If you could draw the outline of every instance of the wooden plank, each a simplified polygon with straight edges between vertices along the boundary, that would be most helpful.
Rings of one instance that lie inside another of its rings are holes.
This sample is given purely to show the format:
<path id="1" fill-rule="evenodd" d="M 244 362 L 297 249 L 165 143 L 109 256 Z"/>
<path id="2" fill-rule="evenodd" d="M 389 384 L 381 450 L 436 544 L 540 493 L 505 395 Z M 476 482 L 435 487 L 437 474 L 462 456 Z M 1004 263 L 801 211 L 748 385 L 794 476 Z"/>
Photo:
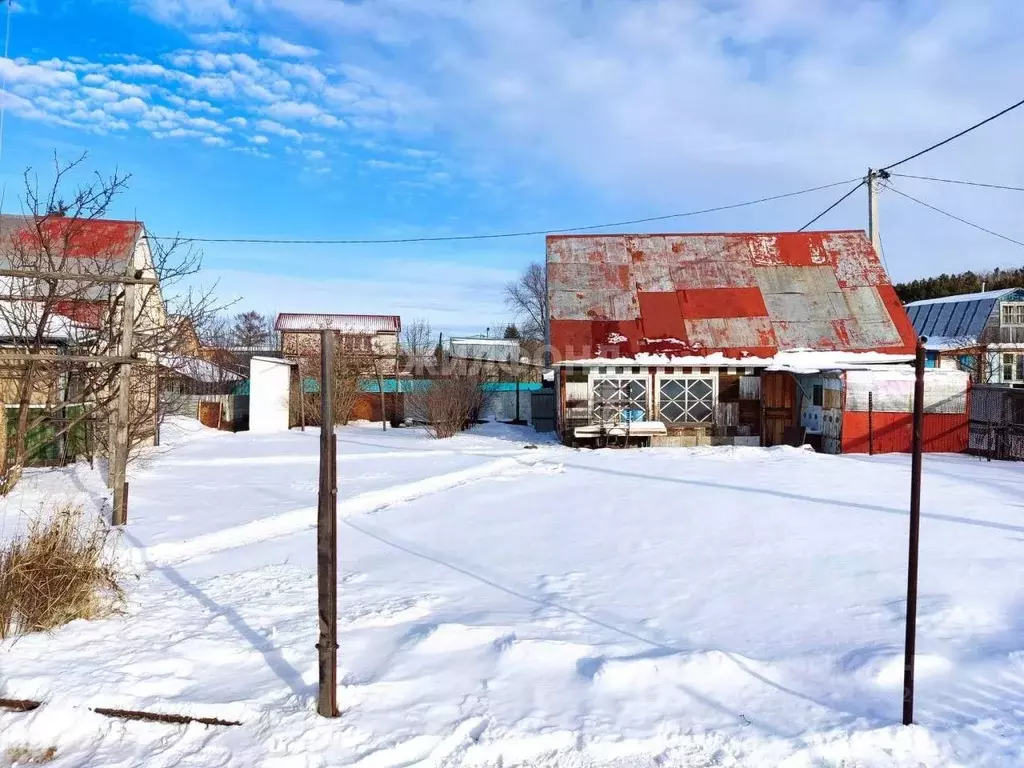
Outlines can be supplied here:
<path id="1" fill-rule="evenodd" d="M 100 275 L 75 273 L 26 270 L 14 269 L 0 269 L 0 277 L 10 277 L 45 280 L 53 280 L 129 285 L 159 285 L 159 280 L 155 278 L 145 278 L 134 276 Z"/>
<path id="2" fill-rule="evenodd" d="M 718 394 L 719 403 L 732 402 L 738 402 L 740 399 L 740 376 L 722 373 L 719 375 Z"/>

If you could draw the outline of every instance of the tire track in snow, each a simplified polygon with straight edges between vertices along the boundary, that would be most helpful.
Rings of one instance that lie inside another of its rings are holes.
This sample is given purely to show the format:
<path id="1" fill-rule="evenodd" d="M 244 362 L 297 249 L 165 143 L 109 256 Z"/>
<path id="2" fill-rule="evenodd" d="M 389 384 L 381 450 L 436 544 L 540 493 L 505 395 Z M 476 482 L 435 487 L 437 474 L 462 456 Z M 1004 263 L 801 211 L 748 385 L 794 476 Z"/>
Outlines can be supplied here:
<path id="1" fill-rule="evenodd" d="M 317 507 L 308 506 L 178 542 L 168 542 L 130 551 L 130 556 L 141 556 L 149 567 L 175 563 L 299 532 L 316 527 Z M 337 510 L 339 518 L 376 512 L 394 505 L 414 500 L 479 480 L 513 477 L 534 471 L 539 468 L 560 469 L 560 464 L 544 463 L 541 457 L 526 459 L 506 457 L 479 466 L 435 476 L 421 480 L 361 494 L 338 503 Z"/>
<path id="2" fill-rule="evenodd" d="M 224 457 L 205 459 L 190 459 L 175 461 L 173 467 L 192 467 L 274 465 L 301 464 L 318 464 L 320 459 L 318 454 L 284 454 L 284 455 L 245 457 Z M 372 453 L 337 454 L 338 463 L 375 459 L 427 458 L 457 455 L 488 457 L 503 457 L 522 453 L 521 449 L 513 450 L 474 450 L 470 449 L 454 450 L 445 450 L 418 450 L 384 451 Z"/>

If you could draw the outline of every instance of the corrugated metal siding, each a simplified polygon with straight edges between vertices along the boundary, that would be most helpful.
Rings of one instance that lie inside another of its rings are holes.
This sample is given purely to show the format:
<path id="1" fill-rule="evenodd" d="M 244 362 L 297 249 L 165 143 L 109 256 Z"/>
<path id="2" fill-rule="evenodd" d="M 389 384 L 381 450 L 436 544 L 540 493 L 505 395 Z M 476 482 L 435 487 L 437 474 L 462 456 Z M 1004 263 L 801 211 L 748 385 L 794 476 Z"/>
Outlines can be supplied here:
<path id="1" fill-rule="evenodd" d="M 967 451 L 969 432 L 968 418 L 966 414 L 925 414 L 923 428 L 923 450 L 927 452 L 941 452 L 958 453 Z M 912 415 L 904 413 L 874 413 L 872 419 L 874 435 L 872 441 L 874 453 L 910 452 L 912 447 Z M 847 411 L 844 416 L 842 428 L 842 453 L 867 453 L 869 449 L 868 416 L 866 412 Z"/>
<path id="2" fill-rule="evenodd" d="M 757 355 L 770 356 L 782 348 L 910 353 L 917 337 L 864 232 L 813 232 L 809 233 L 742 234 L 552 236 L 546 239 L 551 342 L 563 360 L 602 356 L 632 356 L 640 353 Z"/>
<path id="3" fill-rule="evenodd" d="M 281 331 L 312 332 L 326 330 L 357 334 L 362 333 L 397 332 L 401 329 L 400 316 L 302 313 L 280 313 L 277 318 L 275 329 Z"/>

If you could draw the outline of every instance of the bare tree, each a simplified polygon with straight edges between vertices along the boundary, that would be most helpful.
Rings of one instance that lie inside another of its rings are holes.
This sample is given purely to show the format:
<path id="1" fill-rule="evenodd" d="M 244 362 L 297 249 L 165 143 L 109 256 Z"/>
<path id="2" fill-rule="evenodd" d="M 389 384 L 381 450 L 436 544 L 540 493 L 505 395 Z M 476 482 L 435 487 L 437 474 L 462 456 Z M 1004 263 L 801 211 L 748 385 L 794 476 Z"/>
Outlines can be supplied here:
<path id="1" fill-rule="evenodd" d="M 52 181 L 43 187 L 30 169 L 24 173 L 23 215 L 4 217 L 0 229 L 0 259 L 6 268 L 25 275 L 4 280 L 0 308 L 4 340 L 0 361 L 5 355 L 3 400 L 17 408 L 18 420 L 4 457 L 4 488 L 12 488 L 28 458 L 28 436 L 45 427 L 48 442 L 66 441 L 87 422 L 97 448 L 106 447 L 117 393 L 118 365 L 106 360 L 124 356 L 122 332 L 129 318 L 133 328 L 129 421 L 129 446 L 138 446 L 153 436 L 160 416 L 155 373 L 163 357 L 180 349 L 180 323 L 183 319 L 200 328 L 215 308 L 211 292 L 174 289 L 200 269 L 200 254 L 182 242 L 150 239 L 141 226 L 103 221 L 115 198 L 125 191 L 130 177 L 116 172 L 108 177 L 96 174 L 83 183 L 74 180 L 87 156 L 83 155 L 67 164 L 55 157 Z M 156 278 L 156 284 L 141 284 L 128 291 L 121 278 Z M 172 298 L 166 301 L 161 291 L 171 289 Z M 128 295 L 133 295 L 133 305 L 125 305 Z"/>
<path id="2" fill-rule="evenodd" d="M 420 375 L 432 365 L 435 341 L 433 328 L 428 320 L 422 319 L 417 319 L 403 325 L 401 332 L 400 346 L 401 354 L 404 359 L 404 368 L 416 375 Z"/>
<path id="3" fill-rule="evenodd" d="M 505 291 L 506 303 L 510 310 L 522 321 L 519 329 L 522 339 L 541 340 L 545 337 L 546 320 L 548 316 L 547 280 L 544 266 L 535 262 L 530 264 L 517 280 L 506 285 Z"/>

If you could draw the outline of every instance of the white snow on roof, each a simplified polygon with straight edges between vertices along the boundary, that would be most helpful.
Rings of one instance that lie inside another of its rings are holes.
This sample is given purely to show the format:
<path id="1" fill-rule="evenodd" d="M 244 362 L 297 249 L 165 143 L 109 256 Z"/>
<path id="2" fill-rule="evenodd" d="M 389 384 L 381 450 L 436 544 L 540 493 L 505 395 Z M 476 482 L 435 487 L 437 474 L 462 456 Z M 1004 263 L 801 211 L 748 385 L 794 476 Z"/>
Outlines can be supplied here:
<path id="1" fill-rule="evenodd" d="M 906 307 L 917 306 L 932 304 L 950 303 L 965 302 L 988 299 L 997 299 L 1003 296 L 1018 290 L 1017 288 L 1006 289 L 965 294 L 961 294 L 932 299 L 919 300 L 905 304 Z"/>
<path id="2" fill-rule="evenodd" d="M 191 379 L 206 383 L 222 383 L 242 380 L 242 376 L 212 362 L 200 358 L 181 355 L 162 355 L 161 364 L 165 367 Z"/>
<path id="3" fill-rule="evenodd" d="M 15 340 L 34 337 L 42 319 L 43 307 L 41 303 L 20 301 L 2 301 L 0 305 L 0 337 Z M 85 329 L 63 315 L 51 314 L 47 320 L 43 335 L 46 340 L 69 341 L 86 333 Z"/>
<path id="4" fill-rule="evenodd" d="M 608 366 L 627 367 L 662 366 L 717 367 L 758 367 L 770 370 L 787 370 L 793 372 L 817 372 L 823 370 L 842 370 L 867 365 L 907 363 L 913 361 L 913 356 L 873 352 L 819 351 L 799 349 L 781 351 L 772 357 L 765 358 L 752 356 L 739 358 L 729 357 L 721 353 L 677 356 L 665 354 L 639 354 L 634 357 L 622 358 L 596 358 L 559 362 L 556 366 Z"/>

